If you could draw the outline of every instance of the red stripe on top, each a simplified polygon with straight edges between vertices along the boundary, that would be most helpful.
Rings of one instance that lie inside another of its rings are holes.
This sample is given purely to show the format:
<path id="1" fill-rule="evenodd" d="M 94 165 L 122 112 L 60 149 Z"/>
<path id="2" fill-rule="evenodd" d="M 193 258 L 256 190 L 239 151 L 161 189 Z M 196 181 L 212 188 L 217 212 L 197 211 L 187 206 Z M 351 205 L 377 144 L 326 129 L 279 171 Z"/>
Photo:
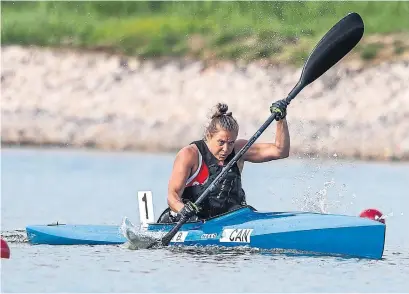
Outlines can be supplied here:
<path id="1" fill-rule="evenodd" d="M 202 162 L 202 163 L 199 171 L 195 177 L 190 181 L 187 184 L 186 182 L 186 187 L 188 187 L 196 185 L 200 185 L 204 184 L 207 180 L 209 176 L 209 171 L 207 166 L 204 161 L 203 159 Z"/>

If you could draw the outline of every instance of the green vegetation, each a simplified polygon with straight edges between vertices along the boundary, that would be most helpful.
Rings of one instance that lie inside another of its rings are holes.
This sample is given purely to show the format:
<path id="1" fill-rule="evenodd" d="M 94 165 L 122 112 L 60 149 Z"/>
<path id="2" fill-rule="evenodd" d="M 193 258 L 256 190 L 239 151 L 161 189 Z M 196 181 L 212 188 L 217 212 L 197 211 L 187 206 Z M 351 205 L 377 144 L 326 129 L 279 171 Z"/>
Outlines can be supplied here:
<path id="1" fill-rule="evenodd" d="M 325 2 L 321 1 L 311 2 L 225 2 L 203 1 L 196 2 L 160 1 L 111 1 L 65 2 L 59 1 L 29 2 L 17 1 L 15 2 L 2 2 L 2 44 L 38 45 L 43 46 L 68 46 L 93 49 L 100 49 L 145 57 L 182 56 L 190 56 L 205 58 L 241 59 L 247 61 L 262 58 L 282 60 L 298 63 L 304 59 L 315 44 L 330 27 L 349 12 L 354 11 L 360 13 L 364 20 L 366 27 L 365 37 L 371 34 L 383 34 L 409 31 L 409 2 L 363 2 L 359 1 Z M 363 58 L 374 56 L 379 47 L 369 49 L 361 48 Z"/>
<path id="2" fill-rule="evenodd" d="M 370 60 L 375 58 L 378 54 L 379 50 L 383 48 L 383 44 L 379 43 L 375 43 L 373 44 L 369 44 L 367 45 L 362 49 L 361 56 L 364 60 Z"/>
<path id="3" fill-rule="evenodd" d="M 396 55 L 400 55 L 404 53 L 407 48 L 407 46 L 400 40 L 396 40 L 393 44 L 394 48 L 394 52 Z"/>

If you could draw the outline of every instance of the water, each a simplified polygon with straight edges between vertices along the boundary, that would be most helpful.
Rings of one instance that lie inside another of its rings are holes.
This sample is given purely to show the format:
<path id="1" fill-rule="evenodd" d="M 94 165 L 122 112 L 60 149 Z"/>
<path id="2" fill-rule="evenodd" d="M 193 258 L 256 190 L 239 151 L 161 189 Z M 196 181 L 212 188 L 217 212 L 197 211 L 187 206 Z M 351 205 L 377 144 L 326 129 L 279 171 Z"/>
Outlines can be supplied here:
<path id="1" fill-rule="evenodd" d="M 407 292 L 409 288 L 409 233 L 405 227 L 409 220 L 409 164 L 367 163 L 352 161 L 308 159 L 287 159 L 264 164 L 246 164 L 243 179 L 249 204 L 261 210 L 306 210 L 356 215 L 366 208 L 377 208 L 387 215 L 387 232 L 384 258 L 380 261 L 349 258 L 314 256 L 293 256 L 286 254 L 250 251 L 179 249 L 130 250 L 123 246 L 33 246 L 21 241 L 25 236 L 17 231 L 30 224 L 47 224 L 53 222 L 92 224 L 119 224 L 125 215 L 137 224 L 137 190 L 152 190 L 154 198 L 154 210 L 157 217 L 166 206 L 167 179 L 172 168 L 173 154 L 106 153 L 64 150 L 2 149 L 2 165 L 1 208 L 2 234 L 9 242 L 11 249 L 11 259 L 1 261 L 1 292 Z M 13 238 L 10 234 L 18 235 L 20 242 L 12 242 Z"/>

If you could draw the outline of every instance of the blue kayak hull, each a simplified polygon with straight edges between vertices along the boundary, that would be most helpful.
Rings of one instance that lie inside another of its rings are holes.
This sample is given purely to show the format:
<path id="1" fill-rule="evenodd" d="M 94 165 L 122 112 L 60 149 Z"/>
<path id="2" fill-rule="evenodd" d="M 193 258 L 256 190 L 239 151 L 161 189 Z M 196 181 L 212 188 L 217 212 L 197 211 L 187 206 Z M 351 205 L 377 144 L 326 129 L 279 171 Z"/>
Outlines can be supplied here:
<path id="1" fill-rule="evenodd" d="M 204 223 L 193 223 L 184 225 L 173 239 L 171 244 L 196 245 L 202 246 L 206 245 L 231 246 L 246 246 L 263 249 L 285 249 L 337 255 L 346 255 L 356 257 L 362 257 L 379 259 L 383 256 L 386 226 L 382 223 L 364 218 L 351 216 L 297 212 L 264 212 L 256 211 L 250 208 L 244 208 L 229 214 L 209 220 Z M 174 225 L 150 224 L 147 230 L 154 231 L 168 231 Z M 178 234 L 180 241 L 177 240 Z"/>
<path id="2" fill-rule="evenodd" d="M 119 226 L 109 225 L 68 225 L 60 224 L 58 225 L 45 225 L 27 226 L 26 228 L 27 238 L 31 244 L 65 245 L 109 245 L 122 244 L 127 241 L 120 231 Z"/>
<path id="3" fill-rule="evenodd" d="M 326 254 L 378 259 L 382 258 L 384 247 L 386 226 L 380 222 L 352 216 L 299 212 L 265 212 L 257 211 L 248 206 L 229 213 L 201 222 L 186 223 L 172 240 L 171 245 L 203 246 L 212 245 L 229 247 L 236 246 L 244 246 L 265 249 L 279 249 L 303 251 Z M 100 244 L 121 244 L 127 240 L 121 235 L 119 226 L 71 225 L 59 225 L 57 226 L 30 226 L 26 228 L 29 241 L 34 244 L 70 245 L 81 244 L 95 245 Z M 175 224 L 155 224 L 148 224 L 147 231 L 168 232 Z"/>

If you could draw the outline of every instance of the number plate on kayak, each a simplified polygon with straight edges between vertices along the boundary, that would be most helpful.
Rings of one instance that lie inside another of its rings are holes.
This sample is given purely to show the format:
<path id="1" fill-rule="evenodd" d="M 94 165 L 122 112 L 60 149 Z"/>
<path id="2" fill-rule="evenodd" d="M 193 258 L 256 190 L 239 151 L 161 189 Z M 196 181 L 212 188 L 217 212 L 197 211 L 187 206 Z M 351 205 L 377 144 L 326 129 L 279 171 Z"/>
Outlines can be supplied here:
<path id="1" fill-rule="evenodd" d="M 253 230 L 254 229 L 224 229 L 222 235 L 221 239 L 220 237 L 220 242 L 231 242 L 246 243 L 250 243 L 250 237 Z"/>
<path id="2" fill-rule="evenodd" d="M 188 234 L 188 232 L 181 231 L 177 233 L 171 240 L 171 242 L 184 242 Z"/>

